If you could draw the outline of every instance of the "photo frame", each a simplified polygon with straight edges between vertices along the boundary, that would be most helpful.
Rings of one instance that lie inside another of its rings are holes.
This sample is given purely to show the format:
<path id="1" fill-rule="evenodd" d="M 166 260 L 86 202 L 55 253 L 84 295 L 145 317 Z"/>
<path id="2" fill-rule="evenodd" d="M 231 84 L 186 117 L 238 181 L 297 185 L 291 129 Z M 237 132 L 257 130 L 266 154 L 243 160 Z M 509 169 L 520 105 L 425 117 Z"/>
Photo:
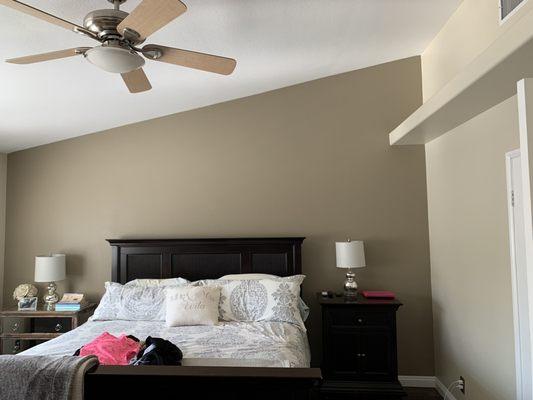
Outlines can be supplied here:
<path id="1" fill-rule="evenodd" d="M 36 311 L 38 302 L 38 298 L 36 297 L 24 297 L 19 300 L 18 305 L 18 310 L 21 311 Z"/>

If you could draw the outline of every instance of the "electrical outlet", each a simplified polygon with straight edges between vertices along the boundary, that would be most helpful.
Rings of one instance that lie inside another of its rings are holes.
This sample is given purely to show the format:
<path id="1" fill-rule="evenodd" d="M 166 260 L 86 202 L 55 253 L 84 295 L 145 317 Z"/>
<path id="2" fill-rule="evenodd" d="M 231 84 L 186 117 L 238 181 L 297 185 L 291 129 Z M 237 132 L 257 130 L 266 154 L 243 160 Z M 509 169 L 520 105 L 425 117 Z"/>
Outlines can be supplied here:
<path id="1" fill-rule="evenodd" d="M 459 379 L 460 381 L 460 390 L 464 395 L 465 393 L 465 380 L 461 375 Z"/>

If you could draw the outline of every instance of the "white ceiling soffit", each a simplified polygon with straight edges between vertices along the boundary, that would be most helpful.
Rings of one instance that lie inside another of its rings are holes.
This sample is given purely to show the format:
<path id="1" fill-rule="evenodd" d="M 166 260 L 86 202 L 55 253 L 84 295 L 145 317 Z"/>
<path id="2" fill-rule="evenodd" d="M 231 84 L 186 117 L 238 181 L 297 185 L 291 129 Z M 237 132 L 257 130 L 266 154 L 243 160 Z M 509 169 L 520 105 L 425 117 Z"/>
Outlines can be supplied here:
<path id="1" fill-rule="evenodd" d="M 151 91 L 130 95 L 120 76 L 99 70 L 81 57 L 76 57 L 30 65 L 16 65 L 0 62 L 0 152 L 10 152 L 39 145 L 259 93 L 344 72 L 421 54 L 459 4 L 460 0 L 182 0 L 188 7 L 187 12 L 150 37 L 147 42 L 231 57 L 237 59 L 237 68 L 231 76 L 217 75 L 148 60 L 144 68 L 153 86 Z M 97 42 L 0 5 L 0 60 L 80 46 L 94 46 Z M 92 10 L 112 7 L 106 0 L 24 0 L 28 4 L 80 25 L 85 15 Z M 128 0 L 121 8 L 129 13 L 140 0 Z"/>

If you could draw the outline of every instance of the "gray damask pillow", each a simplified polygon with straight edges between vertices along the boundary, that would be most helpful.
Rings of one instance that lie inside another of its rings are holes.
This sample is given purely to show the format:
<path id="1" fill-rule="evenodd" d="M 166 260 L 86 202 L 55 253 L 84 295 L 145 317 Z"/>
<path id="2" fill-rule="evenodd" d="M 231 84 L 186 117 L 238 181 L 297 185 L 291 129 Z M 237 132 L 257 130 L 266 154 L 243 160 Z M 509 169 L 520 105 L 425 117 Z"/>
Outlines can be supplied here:
<path id="1" fill-rule="evenodd" d="M 101 320 L 113 320 L 117 319 L 118 307 L 117 295 L 114 289 L 115 284 L 121 287 L 123 286 L 117 283 L 109 282 L 105 282 L 105 292 L 93 314 L 92 319 L 96 321 Z"/>
<path id="2" fill-rule="evenodd" d="M 304 279 L 305 275 L 296 275 L 289 277 L 283 277 L 260 279 L 230 279 L 206 280 L 194 282 L 195 285 L 221 286 L 221 294 L 219 308 L 219 319 L 227 321 L 275 321 L 292 323 L 306 330 L 299 310 L 300 292 L 300 286 Z"/>
<path id="3" fill-rule="evenodd" d="M 286 277 L 282 277 L 274 275 L 269 274 L 255 273 L 246 273 L 242 274 L 235 274 L 225 275 L 219 279 L 226 280 L 254 280 L 269 279 L 290 281 L 294 282 L 298 282 L 302 285 L 304 278 L 305 280 L 305 275 L 297 275 Z M 300 296 L 298 300 L 298 307 L 302 320 L 305 322 L 309 316 L 310 310 L 308 306 Z"/>
<path id="4" fill-rule="evenodd" d="M 96 321 L 101 320 L 132 320 L 155 321 L 161 321 L 165 320 L 165 287 L 157 286 L 124 286 L 118 283 L 110 282 L 105 282 L 106 291 L 93 315 L 92 319 Z"/>

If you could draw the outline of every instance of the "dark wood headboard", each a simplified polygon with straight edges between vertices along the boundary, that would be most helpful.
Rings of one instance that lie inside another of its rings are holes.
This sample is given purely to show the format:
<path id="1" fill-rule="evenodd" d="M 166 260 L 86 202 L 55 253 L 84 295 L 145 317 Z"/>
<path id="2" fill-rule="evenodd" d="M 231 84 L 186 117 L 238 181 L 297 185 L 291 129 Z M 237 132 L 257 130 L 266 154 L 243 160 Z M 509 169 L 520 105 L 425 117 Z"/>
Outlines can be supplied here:
<path id="1" fill-rule="evenodd" d="M 305 237 L 293 237 L 291 238 L 244 238 L 202 239 L 107 239 L 112 248 L 112 281 L 122 283 L 135 279 L 162 279 L 176 277 L 182 277 L 192 281 L 200 279 L 216 279 L 227 274 L 250 273 L 263 273 L 281 276 L 288 276 L 302 273 L 301 256 L 301 245 Z"/>

